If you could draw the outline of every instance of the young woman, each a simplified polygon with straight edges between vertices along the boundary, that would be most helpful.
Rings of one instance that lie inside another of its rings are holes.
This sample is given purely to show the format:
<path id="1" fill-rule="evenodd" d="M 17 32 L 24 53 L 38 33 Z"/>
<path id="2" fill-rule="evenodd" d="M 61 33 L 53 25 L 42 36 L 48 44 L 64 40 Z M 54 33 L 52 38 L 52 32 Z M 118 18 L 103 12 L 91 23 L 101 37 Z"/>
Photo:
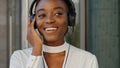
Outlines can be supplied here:
<path id="1" fill-rule="evenodd" d="M 22 50 L 15 51 L 11 57 L 10 64 L 10 68 L 98 68 L 98 66 L 97 61 L 95 56 L 88 52 L 77 48 L 71 45 L 64 40 L 65 36 L 68 30 L 68 26 L 74 26 L 75 20 L 74 22 L 75 15 L 75 11 L 73 2 L 70 0 L 38 0 L 34 1 L 36 4 L 35 10 L 35 14 L 33 14 L 34 18 L 31 23 L 30 18 L 28 20 L 28 26 L 27 37 L 28 41 L 32 44 L 32 48 L 30 48 Z M 39 33 L 43 36 L 43 41 L 39 36 L 39 35 L 35 30 L 35 25 L 37 30 L 38 28 Z"/>

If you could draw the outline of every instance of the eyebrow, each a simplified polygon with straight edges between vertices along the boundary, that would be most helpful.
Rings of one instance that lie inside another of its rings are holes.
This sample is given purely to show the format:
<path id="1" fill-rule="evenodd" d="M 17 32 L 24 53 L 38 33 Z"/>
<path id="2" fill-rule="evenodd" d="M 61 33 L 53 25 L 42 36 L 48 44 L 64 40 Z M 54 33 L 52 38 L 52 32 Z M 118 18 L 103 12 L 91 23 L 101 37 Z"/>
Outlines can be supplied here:
<path id="1" fill-rule="evenodd" d="M 54 7 L 56 8 L 52 8 L 56 10 L 56 9 L 60 9 L 64 10 L 64 8 L 60 7 Z M 36 11 L 38 12 L 41 11 L 45 11 L 45 9 L 43 8 L 40 9 Z"/>
<path id="2" fill-rule="evenodd" d="M 42 8 L 42 9 L 37 10 L 37 12 L 41 11 L 45 11 L 46 10 Z"/>

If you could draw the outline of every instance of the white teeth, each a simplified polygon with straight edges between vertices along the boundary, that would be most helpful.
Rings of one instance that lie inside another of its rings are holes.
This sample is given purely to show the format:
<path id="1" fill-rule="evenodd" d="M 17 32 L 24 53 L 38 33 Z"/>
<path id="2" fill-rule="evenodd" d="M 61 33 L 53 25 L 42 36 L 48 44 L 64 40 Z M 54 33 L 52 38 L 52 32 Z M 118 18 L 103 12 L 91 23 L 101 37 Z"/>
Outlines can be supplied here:
<path id="1" fill-rule="evenodd" d="M 48 31 L 52 31 L 58 29 L 56 28 L 47 28 L 44 30 Z"/>

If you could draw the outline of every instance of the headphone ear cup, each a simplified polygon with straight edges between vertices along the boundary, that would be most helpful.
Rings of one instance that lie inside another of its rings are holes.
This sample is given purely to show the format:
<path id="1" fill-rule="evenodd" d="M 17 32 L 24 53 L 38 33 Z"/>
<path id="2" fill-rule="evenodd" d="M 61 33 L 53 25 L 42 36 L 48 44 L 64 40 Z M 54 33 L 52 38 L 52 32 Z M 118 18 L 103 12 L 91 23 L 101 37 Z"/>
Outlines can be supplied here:
<path id="1" fill-rule="evenodd" d="M 34 14 L 30 16 L 30 22 L 32 22 L 35 16 L 35 14 Z M 37 28 L 36 23 L 36 22 L 35 20 L 34 26 L 35 30 Z"/>
<path id="2" fill-rule="evenodd" d="M 72 27 L 76 26 L 75 25 L 75 15 L 74 14 L 70 14 L 69 12 L 68 17 L 68 25 Z"/>
<path id="3" fill-rule="evenodd" d="M 34 18 L 34 15 L 31 15 L 30 18 L 30 22 L 32 22 Z"/>

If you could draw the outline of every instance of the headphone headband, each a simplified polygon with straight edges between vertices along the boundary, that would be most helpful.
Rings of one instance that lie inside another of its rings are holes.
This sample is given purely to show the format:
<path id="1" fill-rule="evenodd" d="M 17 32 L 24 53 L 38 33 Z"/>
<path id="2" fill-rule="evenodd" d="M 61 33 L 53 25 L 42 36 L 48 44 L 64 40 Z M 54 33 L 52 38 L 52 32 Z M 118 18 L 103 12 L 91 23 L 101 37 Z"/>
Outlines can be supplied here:
<path id="1" fill-rule="evenodd" d="M 30 16 L 33 15 L 33 8 L 36 2 L 36 0 L 34 0 L 31 5 L 30 8 L 30 12 L 29 10 Z"/>

